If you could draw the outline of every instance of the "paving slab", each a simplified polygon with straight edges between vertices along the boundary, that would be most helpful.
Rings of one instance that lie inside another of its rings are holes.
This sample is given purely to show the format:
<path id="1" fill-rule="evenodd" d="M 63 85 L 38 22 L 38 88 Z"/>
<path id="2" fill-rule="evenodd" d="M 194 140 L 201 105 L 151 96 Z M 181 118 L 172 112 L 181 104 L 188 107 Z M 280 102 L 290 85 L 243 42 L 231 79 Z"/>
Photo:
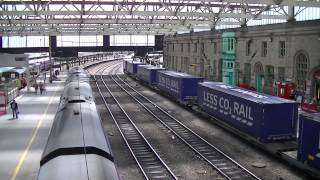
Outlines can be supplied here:
<path id="1" fill-rule="evenodd" d="M 7 112 L 5 115 L 0 116 L 0 180 L 33 180 L 37 179 L 37 176 L 40 165 L 40 159 L 48 137 L 49 133 L 58 105 L 60 97 L 64 87 L 64 81 L 67 77 L 67 73 L 62 71 L 58 77 L 60 81 L 55 81 L 51 84 L 47 82 L 45 83 L 46 91 L 41 96 L 39 91 L 37 95 L 32 87 L 30 92 L 26 92 L 26 88 L 21 91 L 20 95 L 16 99 L 19 109 L 19 119 L 12 119 L 12 112 L 8 105 Z"/>

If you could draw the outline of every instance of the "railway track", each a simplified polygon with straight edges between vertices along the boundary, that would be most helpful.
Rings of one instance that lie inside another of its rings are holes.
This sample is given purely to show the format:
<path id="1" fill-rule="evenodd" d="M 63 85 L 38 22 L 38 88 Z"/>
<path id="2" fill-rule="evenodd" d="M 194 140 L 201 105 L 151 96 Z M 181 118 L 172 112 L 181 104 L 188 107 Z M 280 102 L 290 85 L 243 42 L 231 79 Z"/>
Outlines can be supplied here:
<path id="1" fill-rule="evenodd" d="M 140 93 L 122 79 L 117 75 L 111 75 L 110 78 L 123 90 L 130 96 L 139 104 L 145 108 L 151 115 L 159 121 L 165 126 L 169 129 L 181 140 L 197 154 L 203 158 L 207 162 L 223 176 L 227 179 L 234 180 L 234 179 L 249 180 L 258 180 L 259 178 L 227 155 L 217 148 L 198 135 L 164 110 L 149 99 L 145 96 Z M 112 71 L 117 71 L 115 70 L 120 67 L 114 67 Z"/>
<path id="2" fill-rule="evenodd" d="M 112 117 L 122 136 L 126 144 L 146 179 L 178 179 L 169 168 L 152 147 L 143 135 L 132 121 L 128 114 L 124 110 L 114 95 L 113 95 L 105 81 L 110 76 L 106 75 L 95 75 L 94 77 L 98 89 L 104 103 Z M 97 72 L 103 74 L 106 70 L 110 69 L 110 63 L 101 67 Z M 113 63 L 112 65 L 121 67 L 121 63 Z"/>

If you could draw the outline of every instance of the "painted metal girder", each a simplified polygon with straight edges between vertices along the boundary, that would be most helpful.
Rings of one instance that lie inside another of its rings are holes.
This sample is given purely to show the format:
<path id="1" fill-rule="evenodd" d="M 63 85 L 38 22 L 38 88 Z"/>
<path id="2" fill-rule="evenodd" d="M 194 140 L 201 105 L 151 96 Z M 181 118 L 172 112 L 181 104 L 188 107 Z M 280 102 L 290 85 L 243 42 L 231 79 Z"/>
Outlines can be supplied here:
<path id="1" fill-rule="evenodd" d="M 98 1 L 88 0 L 52 0 L 38 1 L 22 0 L 18 1 L 0 0 L 0 32 L 2 35 L 25 34 L 29 35 L 40 33 L 42 35 L 47 35 L 51 33 L 60 33 L 77 34 L 81 33 L 104 34 L 114 33 L 114 31 L 124 34 L 129 33 L 137 33 L 160 34 L 173 33 L 181 30 L 186 31 L 201 27 L 208 29 L 221 25 L 246 25 L 247 21 L 254 20 L 270 19 L 273 20 L 290 20 L 294 19 L 293 7 L 320 7 L 320 0 L 312 0 L 308 1 L 304 0 L 121 0 L 102 0 Z"/>

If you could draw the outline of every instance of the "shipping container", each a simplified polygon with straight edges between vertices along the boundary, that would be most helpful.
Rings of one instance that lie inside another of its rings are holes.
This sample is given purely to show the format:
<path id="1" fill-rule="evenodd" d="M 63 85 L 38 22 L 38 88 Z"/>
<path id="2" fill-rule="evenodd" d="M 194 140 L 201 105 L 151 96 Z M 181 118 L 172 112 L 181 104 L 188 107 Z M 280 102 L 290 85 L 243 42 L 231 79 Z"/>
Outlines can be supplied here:
<path id="1" fill-rule="evenodd" d="M 130 60 L 124 60 L 123 63 L 123 72 L 126 73 L 127 71 L 127 62 Z"/>
<path id="2" fill-rule="evenodd" d="M 150 65 L 139 65 L 137 69 L 137 77 L 141 80 L 149 84 L 155 84 L 156 82 L 157 71 L 165 70 L 165 68 L 158 67 Z"/>
<path id="3" fill-rule="evenodd" d="M 225 84 L 221 82 L 205 82 L 199 83 L 198 96 L 198 103 L 202 110 L 248 135 L 261 142 L 270 142 L 278 140 L 296 139 L 296 126 L 298 114 L 298 107 L 297 102 L 293 101 L 248 90 Z"/>
<path id="4" fill-rule="evenodd" d="M 136 75 L 137 71 L 138 64 L 139 65 L 145 65 L 144 63 L 136 61 L 128 61 L 126 64 L 126 69 L 128 74 L 131 74 Z"/>
<path id="5" fill-rule="evenodd" d="M 317 169 L 320 169 L 320 113 L 302 113 L 300 114 L 299 123 L 299 135 L 298 144 L 299 142 L 298 157 L 297 155 L 298 160 L 313 167 Z"/>
<path id="6" fill-rule="evenodd" d="M 161 90 L 167 93 L 178 101 L 191 102 L 197 99 L 197 90 L 198 82 L 204 81 L 203 80 L 203 78 L 190 75 L 185 73 L 181 73 L 173 71 L 158 71 L 157 74 L 157 87 Z"/>

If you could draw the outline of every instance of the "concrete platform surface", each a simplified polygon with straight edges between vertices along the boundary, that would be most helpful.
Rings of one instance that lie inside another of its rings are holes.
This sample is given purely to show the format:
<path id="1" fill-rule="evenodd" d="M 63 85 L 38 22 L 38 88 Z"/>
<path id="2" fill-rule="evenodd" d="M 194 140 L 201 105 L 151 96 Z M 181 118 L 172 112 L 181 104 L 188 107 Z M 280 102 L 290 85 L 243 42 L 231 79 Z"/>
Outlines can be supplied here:
<path id="1" fill-rule="evenodd" d="M 47 140 L 48 135 L 58 106 L 60 96 L 64 87 L 64 81 L 66 78 L 66 72 L 61 72 L 58 77 L 61 81 L 55 81 L 51 84 L 45 83 L 46 91 L 42 96 L 39 91 L 36 95 L 33 88 L 31 88 L 31 92 L 26 92 L 26 87 L 16 99 L 19 109 L 19 119 L 12 119 L 12 112 L 8 105 L 7 110 L 7 114 L 0 116 L 0 180 L 36 180 L 40 164 L 40 159 Z"/>

